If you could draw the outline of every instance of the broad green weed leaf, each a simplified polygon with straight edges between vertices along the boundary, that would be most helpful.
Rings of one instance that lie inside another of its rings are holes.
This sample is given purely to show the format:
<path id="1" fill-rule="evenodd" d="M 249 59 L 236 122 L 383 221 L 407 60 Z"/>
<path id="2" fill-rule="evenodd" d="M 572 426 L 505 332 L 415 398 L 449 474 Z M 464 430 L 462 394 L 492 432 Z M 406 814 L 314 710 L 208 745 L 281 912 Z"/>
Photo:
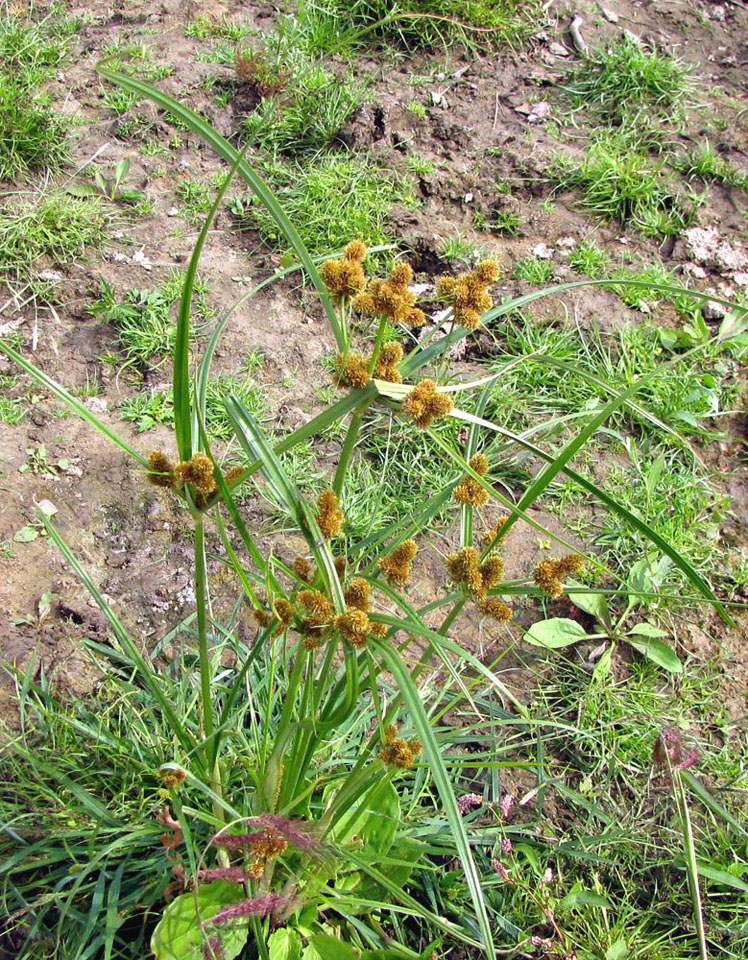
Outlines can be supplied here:
<path id="1" fill-rule="evenodd" d="M 712 881 L 744 892 L 748 892 L 748 883 L 728 870 L 724 866 L 712 864 L 698 859 L 696 863 L 698 874 L 702 877 Z M 686 863 L 683 857 L 677 857 L 674 861 L 674 865 L 677 869 L 686 870 Z"/>
<path id="2" fill-rule="evenodd" d="M 647 621 L 636 624 L 628 631 L 629 635 L 643 636 L 653 638 L 662 638 L 670 636 L 668 632 L 659 628 Z"/>
<path id="3" fill-rule="evenodd" d="M 579 890 L 570 893 L 561 900 L 559 906 L 563 908 L 578 906 L 589 906 L 603 908 L 611 908 L 612 905 L 608 899 L 601 895 L 589 890 Z"/>
<path id="4" fill-rule="evenodd" d="M 246 895 L 241 885 L 220 880 L 198 886 L 197 897 L 193 891 L 178 897 L 167 906 L 152 936 L 151 948 L 157 960 L 205 960 L 202 946 L 205 941 L 200 929 L 200 923 L 211 919 L 222 909 L 244 899 Z M 242 951 L 248 937 L 249 919 L 233 922 L 224 929 L 216 929 L 216 935 L 221 937 L 225 960 L 234 960 Z"/>
<path id="5" fill-rule="evenodd" d="M 359 960 L 359 954 L 353 948 L 332 936 L 326 935 L 318 935 L 310 939 L 310 946 L 314 952 L 309 954 L 305 950 L 304 960 Z"/>
<path id="6" fill-rule="evenodd" d="M 595 617 L 597 621 L 604 625 L 608 630 L 612 626 L 609 608 L 605 595 L 597 593 L 577 592 L 570 589 L 567 592 L 568 599 L 577 607 L 587 613 Z"/>
<path id="7" fill-rule="evenodd" d="M 524 636 L 526 642 L 551 649 L 560 649 L 584 639 L 587 635 L 585 629 L 576 621 L 566 618 L 551 618 L 532 625 Z"/>
<path id="8" fill-rule="evenodd" d="M 654 637 L 643 637 L 638 639 L 629 634 L 627 638 L 628 643 L 643 655 L 670 672 L 677 673 L 682 672 L 682 665 L 677 655 L 669 645 Z"/>
<path id="9" fill-rule="evenodd" d="M 298 933 L 292 928 L 285 927 L 277 930 L 270 936 L 268 940 L 269 960 L 299 960 L 301 953 L 301 942 Z"/>

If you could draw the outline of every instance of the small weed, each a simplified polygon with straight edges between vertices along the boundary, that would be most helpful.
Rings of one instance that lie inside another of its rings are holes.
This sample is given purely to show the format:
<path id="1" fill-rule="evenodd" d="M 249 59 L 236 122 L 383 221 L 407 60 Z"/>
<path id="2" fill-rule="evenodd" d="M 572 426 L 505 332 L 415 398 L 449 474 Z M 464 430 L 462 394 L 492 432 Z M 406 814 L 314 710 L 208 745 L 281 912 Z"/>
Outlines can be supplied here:
<path id="1" fill-rule="evenodd" d="M 624 35 L 612 45 L 589 56 L 574 74 L 568 87 L 575 99 L 575 106 L 593 107 L 611 122 L 618 124 L 631 121 L 631 115 L 638 109 L 654 109 L 662 113 L 672 114 L 681 103 L 690 86 L 689 69 L 683 62 L 669 54 L 657 52 Z"/>
<path id="2" fill-rule="evenodd" d="M 688 178 L 698 177 L 704 181 L 718 182 L 744 189 L 748 189 L 748 174 L 742 172 L 729 161 L 718 155 L 707 140 L 702 145 L 693 149 L 684 157 L 674 162 L 674 166 Z"/>
<path id="3" fill-rule="evenodd" d="M 469 265 L 489 255 L 485 250 L 466 238 L 458 230 L 453 236 L 439 238 L 441 256 L 446 260 L 455 261 Z"/>
<path id="4" fill-rule="evenodd" d="M 606 275 L 609 261 L 605 252 L 599 247 L 595 241 L 587 241 L 583 240 L 578 243 L 571 253 L 569 263 L 573 269 L 592 279 L 599 279 Z"/>
<path id="5" fill-rule="evenodd" d="M 405 160 L 409 171 L 417 177 L 422 177 L 434 175 L 436 167 L 433 159 L 423 157 L 417 154 L 410 153 Z"/>
<path id="6" fill-rule="evenodd" d="M 138 99 L 137 95 L 128 92 L 118 88 L 113 89 L 107 89 L 103 99 L 105 107 L 110 110 L 118 116 L 121 116 L 129 111 L 134 106 Z"/>
<path id="7" fill-rule="evenodd" d="M 518 279 L 522 279 L 534 284 L 546 284 L 552 279 L 554 272 L 554 265 L 552 261 L 531 256 L 522 259 L 517 262 L 514 269 L 514 276 Z"/>
<path id="8" fill-rule="evenodd" d="M 418 101 L 410 101 L 406 104 L 406 108 L 421 119 L 425 119 L 427 116 L 427 110 L 425 105 Z"/>
<path id="9" fill-rule="evenodd" d="M 210 208 L 213 202 L 212 190 L 205 181 L 197 179 L 185 179 L 177 183 L 175 190 L 178 199 L 182 202 L 185 215 L 189 222 L 193 224 L 201 223 L 205 214 Z"/>
<path id="10" fill-rule="evenodd" d="M 518 235 L 521 229 L 522 223 L 520 215 L 513 211 L 505 209 L 494 211 L 493 217 L 489 224 L 490 229 L 499 233 L 514 237 Z"/>
<path id="11" fill-rule="evenodd" d="M 199 13 L 185 28 L 185 36 L 202 39 L 224 39 L 238 42 L 245 38 L 251 31 L 251 25 L 248 21 L 232 20 L 224 16 L 219 18 L 214 16 L 208 16 Z"/>
<path id="12" fill-rule="evenodd" d="M 113 287 L 103 280 L 101 298 L 90 307 L 91 313 L 106 323 L 111 323 L 117 328 L 119 343 L 123 351 L 125 364 L 132 364 L 157 366 L 172 355 L 176 330 L 173 316 L 174 306 L 180 296 L 184 279 L 180 273 L 174 273 L 163 285 L 152 290 L 132 290 L 120 302 Z M 198 315 L 205 318 L 211 314 L 203 295 L 205 290 L 203 285 L 196 302 Z M 161 359 L 154 364 L 154 357 Z"/>

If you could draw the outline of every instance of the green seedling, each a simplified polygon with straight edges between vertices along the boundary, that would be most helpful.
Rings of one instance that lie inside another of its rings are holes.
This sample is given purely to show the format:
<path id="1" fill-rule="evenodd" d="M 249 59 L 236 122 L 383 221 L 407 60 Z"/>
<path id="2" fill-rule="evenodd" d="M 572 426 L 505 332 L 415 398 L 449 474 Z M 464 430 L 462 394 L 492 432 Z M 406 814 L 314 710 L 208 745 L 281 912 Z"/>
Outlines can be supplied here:
<path id="1" fill-rule="evenodd" d="M 51 462 L 48 458 L 45 444 L 41 443 L 37 448 L 30 447 L 25 450 L 29 461 L 20 466 L 18 472 L 23 473 L 31 471 L 35 474 L 46 474 L 56 475 L 69 469 L 70 463 L 69 458 L 61 458 L 55 462 Z"/>
<path id="2" fill-rule="evenodd" d="M 98 168 L 94 168 L 92 181 L 73 183 L 66 188 L 66 192 L 73 196 L 80 197 L 89 197 L 100 196 L 112 201 L 120 201 L 135 204 L 142 203 L 146 198 L 145 193 L 139 189 L 124 187 L 130 168 L 130 161 L 129 157 L 124 157 L 116 165 L 114 175 L 107 178 Z"/>

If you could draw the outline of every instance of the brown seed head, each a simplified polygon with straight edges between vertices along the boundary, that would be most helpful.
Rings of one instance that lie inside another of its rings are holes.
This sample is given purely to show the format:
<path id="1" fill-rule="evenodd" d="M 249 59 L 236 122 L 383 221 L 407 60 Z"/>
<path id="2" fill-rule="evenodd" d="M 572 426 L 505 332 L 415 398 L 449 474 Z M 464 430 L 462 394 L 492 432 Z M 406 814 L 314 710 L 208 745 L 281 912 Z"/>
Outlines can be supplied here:
<path id="1" fill-rule="evenodd" d="M 299 593 L 298 598 L 299 601 L 308 613 L 307 622 L 310 626 L 319 627 L 328 625 L 332 622 L 334 614 L 334 610 L 330 601 L 318 590 L 304 590 Z"/>
<path id="2" fill-rule="evenodd" d="M 486 589 L 490 589 L 498 584 L 501 580 L 503 575 L 504 565 L 503 559 L 497 556 L 489 556 L 481 565 L 479 569 L 482 578 L 483 584 Z"/>
<path id="3" fill-rule="evenodd" d="M 307 583 L 311 581 L 312 566 L 309 560 L 305 557 L 301 556 L 297 556 L 293 562 L 292 568 L 297 577 L 301 580 Z"/>
<path id="4" fill-rule="evenodd" d="M 362 353 L 353 353 L 345 357 L 341 356 L 337 357 L 335 363 L 337 384 L 347 386 L 356 389 L 361 389 L 369 383 L 370 379 L 369 368 L 370 362 Z"/>
<path id="5" fill-rule="evenodd" d="M 281 626 L 286 627 L 291 623 L 296 607 L 284 598 L 280 598 L 275 601 L 274 608 L 275 614 L 281 625 Z"/>
<path id="6" fill-rule="evenodd" d="M 546 558 L 535 567 L 533 573 L 533 578 L 535 583 L 550 596 L 555 598 L 561 596 L 563 592 L 563 582 L 559 576 L 558 561 L 551 558 Z"/>
<path id="7" fill-rule="evenodd" d="M 485 476 L 488 470 L 489 465 L 487 457 L 483 453 L 479 453 L 473 456 L 469 462 L 471 469 L 480 476 Z"/>
<path id="8" fill-rule="evenodd" d="M 495 526 L 487 531 L 482 536 L 482 542 L 485 548 L 489 548 L 494 543 L 495 539 L 499 545 L 505 538 L 499 536 L 509 517 L 500 517 Z"/>
<path id="9" fill-rule="evenodd" d="M 252 845 L 252 854 L 259 859 L 266 860 L 274 858 L 283 854 L 288 848 L 288 840 L 272 828 L 268 828 L 260 833 L 254 841 Z"/>
<path id="10" fill-rule="evenodd" d="M 500 268 L 498 263 L 493 260 L 484 260 L 479 263 L 475 270 L 475 275 L 479 278 L 481 282 L 487 285 L 497 281 L 500 275 Z"/>
<path id="11" fill-rule="evenodd" d="M 158 771 L 165 788 L 170 789 L 178 788 L 186 779 L 186 774 L 184 770 L 180 769 L 163 769 Z"/>
<path id="12" fill-rule="evenodd" d="M 186 483 L 192 484 L 199 493 L 210 494 L 216 489 L 217 485 L 215 480 L 213 463 L 207 455 L 201 452 L 195 452 L 189 461 L 180 463 L 175 469 L 175 475 L 180 486 Z"/>
<path id="13" fill-rule="evenodd" d="M 231 484 L 243 474 L 244 468 L 238 464 L 234 466 L 230 467 L 224 475 L 224 480 L 227 484 Z"/>
<path id="14" fill-rule="evenodd" d="M 369 583 L 361 577 L 353 577 L 347 585 L 344 596 L 347 606 L 355 608 L 364 612 L 368 612 L 371 606 L 371 587 Z"/>
<path id="15" fill-rule="evenodd" d="M 379 561 L 379 567 L 391 583 L 397 586 L 404 586 L 410 577 L 411 565 L 417 551 L 417 547 L 414 540 L 406 540 L 397 546 L 390 554 Z"/>
<path id="16" fill-rule="evenodd" d="M 344 298 L 354 298 L 363 291 L 366 285 L 366 278 L 360 259 L 351 257 L 327 261 L 321 265 L 320 271 L 325 284 L 332 295 Z"/>
<path id="17" fill-rule="evenodd" d="M 356 648 L 360 649 L 366 646 L 367 635 L 371 632 L 371 623 L 366 613 L 361 609 L 351 608 L 344 614 L 336 617 L 335 622 L 336 627 L 342 636 Z"/>
<path id="18" fill-rule="evenodd" d="M 348 260 L 361 261 L 366 257 L 367 249 L 364 243 L 359 238 L 352 241 L 345 247 L 344 258 Z"/>
<path id="19" fill-rule="evenodd" d="M 344 518 L 343 512 L 339 508 L 337 494 L 330 489 L 322 492 L 318 498 L 317 503 L 319 513 L 317 519 L 318 524 L 325 539 L 330 539 L 339 536 L 342 529 Z"/>
<path id="20" fill-rule="evenodd" d="M 160 451 L 154 450 L 149 454 L 149 466 L 148 481 L 155 486 L 167 488 L 171 488 L 175 485 L 174 467 L 166 455 Z"/>
<path id="21" fill-rule="evenodd" d="M 494 619 L 502 623 L 507 623 L 511 621 L 513 614 L 511 608 L 498 597 L 487 597 L 478 604 L 478 609 L 481 613 Z"/>
<path id="22" fill-rule="evenodd" d="M 417 427 L 424 429 L 428 428 L 436 418 L 446 415 L 453 409 L 454 404 L 450 397 L 446 394 L 438 392 L 436 383 L 432 380 L 424 379 L 403 399 L 403 409 L 413 420 Z"/>
<path id="23" fill-rule="evenodd" d="M 471 476 L 467 474 L 455 488 L 453 492 L 453 498 L 458 504 L 469 505 L 478 508 L 484 507 L 489 501 L 490 497 L 487 491 Z"/>
<path id="24" fill-rule="evenodd" d="M 558 561 L 558 574 L 563 577 L 575 574 L 581 571 L 584 566 L 584 558 L 579 555 L 570 554 L 562 558 Z"/>
<path id="25" fill-rule="evenodd" d="M 253 611 L 254 618 L 260 627 L 266 627 L 270 622 L 272 618 L 270 614 L 265 610 L 261 608 L 255 608 Z"/>

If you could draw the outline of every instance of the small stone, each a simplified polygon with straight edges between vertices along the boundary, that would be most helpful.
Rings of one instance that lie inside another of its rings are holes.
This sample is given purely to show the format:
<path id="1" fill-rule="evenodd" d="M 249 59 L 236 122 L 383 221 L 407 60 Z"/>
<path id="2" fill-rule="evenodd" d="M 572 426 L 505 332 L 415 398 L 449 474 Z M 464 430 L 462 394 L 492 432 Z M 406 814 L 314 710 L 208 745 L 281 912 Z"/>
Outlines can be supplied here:
<path id="1" fill-rule="evenodd" d="M 722 304 L 709 300 L 704 302 L 701 309 L 702 315 L 705 320 L 717 320 L 721 319 L 726 315 L 727 311 L 726 307 Z"/>
<path id="2" fill-rule="evenodd" d="M 711 19 L 719 22 L 723 22 L 726 17 L 726 8 L 722 5 L 716 5 L 711 8 Z"/>
<path id="3" fill-rule="evenodd" d="M 553 251 L 546 243 L 541 243 L 532 248 L 531 254 L 535 257 L 546 260 L 551 259 Z"/>
<path id="4" fill-rule="evenodd" d="M 556 246 L 562 249 L 571 249 L 575 247 L 577 243 L 576 237 L 571 236 L 567 236 L 562 238 L 557 241 Z"/>
<path id="5" fill-rule="evenodd" d="M 609 9 L 601 8 L 601 11 L 606 20 L 614 24 L 619 22 L 619 17 L 617 13 Z"/>
<path id="6" fill-rule="evenodd" d="M 169 210 L 167 214 L 167 216 L 172 217 L 177 217 L 179 212 L 177 207 L 176 206 L 172 206 Z"/>
<path id="7" fill-rule="evenodd" d="M 570 55 L 570 51 L 560 43 L 554 41 L 550 44 L 549 49 L 551 53 L 555 56 L 560 57 L 567 57 Z"/>

